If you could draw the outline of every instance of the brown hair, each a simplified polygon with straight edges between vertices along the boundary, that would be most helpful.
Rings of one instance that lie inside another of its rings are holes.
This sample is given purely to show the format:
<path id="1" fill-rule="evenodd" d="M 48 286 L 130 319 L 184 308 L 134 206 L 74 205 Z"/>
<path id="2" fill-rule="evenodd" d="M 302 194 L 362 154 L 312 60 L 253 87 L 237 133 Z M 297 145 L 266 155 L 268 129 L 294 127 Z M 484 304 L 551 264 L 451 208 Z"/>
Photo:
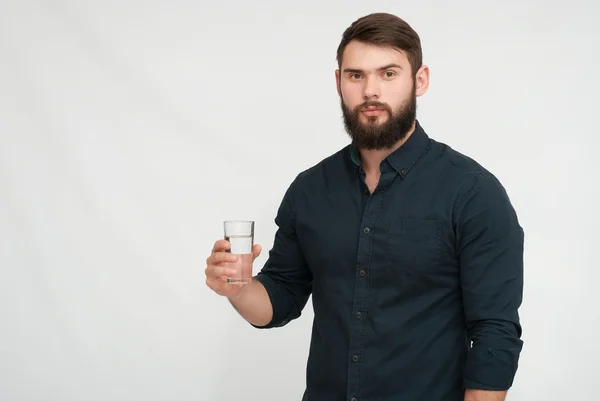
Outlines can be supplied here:
<path id="1" fill-rule="evenodd" d="M 421 42 L 419 36 L 408 23 L 396 16 L 388 13 L 373 13 L 362 17 L 353 22 L 344 32 L 340 43 L 337 50 L 337 61 L 340 68 L 345 47 L 353 40 L 384 47 L 393 47 L 401 50 L 406 53 L 412 69 L 412 74 L 415 75 L 418 70 L 422 65 L 422 53 Z"/>

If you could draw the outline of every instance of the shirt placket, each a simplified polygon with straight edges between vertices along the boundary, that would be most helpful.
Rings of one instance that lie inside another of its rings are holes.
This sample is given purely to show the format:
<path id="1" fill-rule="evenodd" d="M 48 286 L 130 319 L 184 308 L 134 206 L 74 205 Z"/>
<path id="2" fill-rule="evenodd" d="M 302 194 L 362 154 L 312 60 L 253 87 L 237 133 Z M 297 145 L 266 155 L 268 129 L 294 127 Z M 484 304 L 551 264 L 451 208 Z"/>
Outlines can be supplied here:
<path id="1" fill-rule="evenodd" d="M 350 336 L 349 349 L 347 396 L 348 401 L 360 401 L 361 393 L 361 387 L 362 359 L 364 355 L 364 346 L 365 318 L 368 314 L 369 294 L 369 273 L 372 256 L 372 242 L 375 224 L 380 213 L 386 188 L 396 176 L 392 170 L 387 168 L 383 168 L 378 186 L 374 192 L 367 198 L 361 222 L 358 244 L 357 261 L 355 277 L 355 288 L 352 313 L 353 319 Z M 362 191 L 369 192 L 364 182 L 364 174 L 361 170 L 360 178 Z"/>

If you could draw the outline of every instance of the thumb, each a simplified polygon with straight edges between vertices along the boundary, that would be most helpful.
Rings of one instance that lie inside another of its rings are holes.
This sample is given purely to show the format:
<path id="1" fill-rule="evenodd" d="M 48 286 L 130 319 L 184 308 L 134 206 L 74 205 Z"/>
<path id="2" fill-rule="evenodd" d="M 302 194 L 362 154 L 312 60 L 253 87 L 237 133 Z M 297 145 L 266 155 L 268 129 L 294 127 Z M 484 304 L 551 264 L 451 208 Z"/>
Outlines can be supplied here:
<path id="1" fill-rule="evenodd" d="M 262 250 L 262 248 L 259 244 L 255 244 L 253 247 L 252 254 L 253 252 L 253 259 L 256 259 L 260 254 Z"/>

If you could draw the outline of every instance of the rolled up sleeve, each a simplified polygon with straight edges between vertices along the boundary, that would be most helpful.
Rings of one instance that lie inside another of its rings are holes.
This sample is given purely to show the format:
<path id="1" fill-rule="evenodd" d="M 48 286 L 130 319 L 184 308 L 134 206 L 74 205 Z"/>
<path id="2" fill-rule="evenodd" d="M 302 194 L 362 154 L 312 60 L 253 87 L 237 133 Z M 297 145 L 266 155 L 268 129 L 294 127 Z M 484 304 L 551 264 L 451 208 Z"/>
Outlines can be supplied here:
<path id="1" fill-rule="evenodd" d="M 467 188 L 456 204 L 455 225 L 457 232 L 457 246 L 461 272 L 461 282 L 467 333 L 472 344 L 464 368 L 464 388 L 497 391 L 508 390 L 513 384 L 523 343 L 521 339 L 522 330 L 518 310 L 522 302 L 523 290 L 523 267 L 524 233 L 515 211 L 503 186 L 493 175 L 487 172 L 474 173 Z"/>
<path id="2" fill-rule="evenodd" d="M 296 234 L 296 221 L 295 194 L 299 189 L 299 176 L 287 190 L 278 210 L 275 220 L 277 227 L 273 247 L 269 252 L 269 256 L 263 267 L 254 279 L 262 283 L 267 292 L 273 308 L 273 318 L 266 326 L 254 326 L 262 329 L 284 326 L 300 316 L 307 302 L 312 290 L 312 274 L 306 262 Z"/>

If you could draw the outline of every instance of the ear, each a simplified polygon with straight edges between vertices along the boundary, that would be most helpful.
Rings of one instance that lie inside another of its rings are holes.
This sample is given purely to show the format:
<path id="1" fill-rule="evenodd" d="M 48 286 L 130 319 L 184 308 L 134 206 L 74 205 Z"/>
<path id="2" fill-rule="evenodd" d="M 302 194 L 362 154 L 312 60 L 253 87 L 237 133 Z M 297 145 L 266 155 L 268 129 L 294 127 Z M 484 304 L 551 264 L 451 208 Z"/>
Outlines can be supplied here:
<path id="1" fill-rule="evenodd" d="M 421 96 L 426 93 L 428 89 L 430 81 L 430 72 L 428 66 L 423 65 L 418 71 L 415 77 L 416 84 L 415 91 L 416 96 Z"/>
<path id="2" fill-rule="evenodd" d="M 338 69 L 336 69 L 335 74 L 336 82 L 336 86 L 337 92 L 340 98 L 342 97 L 341 90 L 341 79 L 340 70 Z"/>

